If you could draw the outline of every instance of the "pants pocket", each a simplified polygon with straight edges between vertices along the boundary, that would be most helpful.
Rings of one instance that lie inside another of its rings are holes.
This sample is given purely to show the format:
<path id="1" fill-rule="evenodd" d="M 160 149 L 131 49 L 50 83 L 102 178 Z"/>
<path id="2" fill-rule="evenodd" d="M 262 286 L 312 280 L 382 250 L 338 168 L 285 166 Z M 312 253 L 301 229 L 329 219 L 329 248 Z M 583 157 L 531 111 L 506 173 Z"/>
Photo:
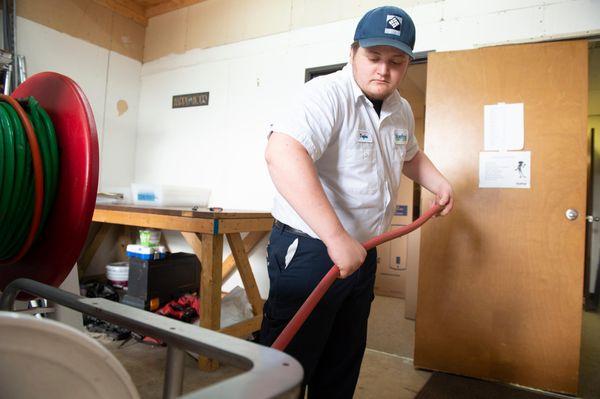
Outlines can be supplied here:
<path id="1" fill-rule="evenodd" d="M 261 326 L 259 342 L 264 345 L 268 346 L 272 345 L 275 340 L 281 333 L 296 312 L 290 309 L 287 310 L 275 304 L 270 303 L 268 300 L 264 305 L 263 318 Z"/>

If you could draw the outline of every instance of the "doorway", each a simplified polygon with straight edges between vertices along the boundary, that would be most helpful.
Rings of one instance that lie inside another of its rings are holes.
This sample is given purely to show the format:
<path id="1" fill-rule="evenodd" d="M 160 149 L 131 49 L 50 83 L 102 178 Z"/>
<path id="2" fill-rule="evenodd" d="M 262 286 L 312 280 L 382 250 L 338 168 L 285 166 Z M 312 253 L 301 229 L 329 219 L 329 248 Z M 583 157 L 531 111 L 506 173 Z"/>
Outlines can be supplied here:
<path id="1" fill-rule="evenodd" d="M 599 307 L 600 285 L 600 275 L 599 271 L 600 259 L 600 41 L 591 41 L 589 47 L 589 102 L 588 125 L 589 141 L 590 145 L 588 193 L 586 255 L 584 290 L 584 307 L 582 323 L 581 358 L 579 393 L 584 399 L 600 397 L 600 344 L 600 311 Z"/>

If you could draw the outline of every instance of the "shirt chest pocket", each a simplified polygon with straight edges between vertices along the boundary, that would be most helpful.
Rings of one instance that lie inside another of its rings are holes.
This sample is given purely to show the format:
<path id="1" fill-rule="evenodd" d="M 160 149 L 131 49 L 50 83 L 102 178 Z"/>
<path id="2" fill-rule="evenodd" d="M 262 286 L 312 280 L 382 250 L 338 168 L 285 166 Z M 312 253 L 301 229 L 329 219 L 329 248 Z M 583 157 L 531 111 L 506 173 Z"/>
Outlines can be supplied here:
<path id="1" fill-rule="evenodd" d="M 376 158 L 374 143 L 354 143 L 347 148 L 341 155 L 341 159 L 340 166 L 345 167 L 370 168 L 374 167 Z"/>
<path id="2" fill-rule="evenodd" d="M 339 179 L 339 184 L 343 191 L 350 195 L 361 194 L 371 194 L 378 189 L 377 156 L 375 149 L 376 144 L 372 142 L 366 143 L 355 142 L 350 144 L 340 152 L 338 175 Z"/>
<path id="3" fill-rule="evenodd" d="M 370 168 L 374 166 L 376 158 L 374 140 L 372 134 L 368 131 L 364 129 L 357 129 L 341 149 L 339 163 L 341 167 L 366 168 Z"/>
<path id="4" fill-rule="evenodd" d="M 393 146 L 392 155 L 392 159 L 394 163 L 403 163 L 404 160 L 406 155 L 406 144 L 396 144 Z"/>
<path id="5" fill-rule="evenodd" d="M 407 129 L 401 128 L 399 129 L 394 129 L 389 137 L 391 140 L 390 144 L 392 148 L 392 161 L 396 164 L 402 164 L 405 158 L 408 141 L 409 133 Z"/>

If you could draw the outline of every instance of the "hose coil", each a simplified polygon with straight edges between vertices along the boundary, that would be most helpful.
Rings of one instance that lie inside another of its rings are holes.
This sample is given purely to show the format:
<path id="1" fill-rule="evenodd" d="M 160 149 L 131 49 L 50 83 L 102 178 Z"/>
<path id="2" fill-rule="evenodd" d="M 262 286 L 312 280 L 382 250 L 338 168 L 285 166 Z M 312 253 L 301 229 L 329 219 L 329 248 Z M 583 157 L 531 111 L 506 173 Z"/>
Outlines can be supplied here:
<path id="1" fill-rule="evenodd" d="M 59 150 L 54 127 L 48 114 L 32 96 L 22 101 L 0 94 L 0 265 L 15 263 L 23 257 L 39 235 L 50 212 L 56 196 L 59 172 Z"/>

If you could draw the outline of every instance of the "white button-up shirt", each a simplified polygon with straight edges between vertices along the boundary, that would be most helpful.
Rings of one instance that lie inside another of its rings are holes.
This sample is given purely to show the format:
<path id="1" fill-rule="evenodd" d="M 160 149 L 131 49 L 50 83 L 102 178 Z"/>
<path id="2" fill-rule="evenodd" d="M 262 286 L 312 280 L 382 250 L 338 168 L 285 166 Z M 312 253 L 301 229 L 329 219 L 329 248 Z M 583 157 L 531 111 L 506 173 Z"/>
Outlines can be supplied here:
<path id="1" fill-rule="evenodd" d="M 408 102 L 396 91 L 384 100 L 379 118 L 372 104 L 355 82 L 350 63 L 339 72 L 313 79 L 306 83 L 292 105 L 274 119 L 269 131 L 287 134 L 302 144 L 313 160 L 326 195 L 345 229 L 356 239 L 361 242 L 387 231 L 394 213 L 396 195 L 399 188 L 403 161 L 412 159 L 419 149 L 414 133 L 414 117 Z M 277 192 L 274 200 L 273 217 L 318 239 L 316 234 L 303 220 L 285 199 Z"/>

